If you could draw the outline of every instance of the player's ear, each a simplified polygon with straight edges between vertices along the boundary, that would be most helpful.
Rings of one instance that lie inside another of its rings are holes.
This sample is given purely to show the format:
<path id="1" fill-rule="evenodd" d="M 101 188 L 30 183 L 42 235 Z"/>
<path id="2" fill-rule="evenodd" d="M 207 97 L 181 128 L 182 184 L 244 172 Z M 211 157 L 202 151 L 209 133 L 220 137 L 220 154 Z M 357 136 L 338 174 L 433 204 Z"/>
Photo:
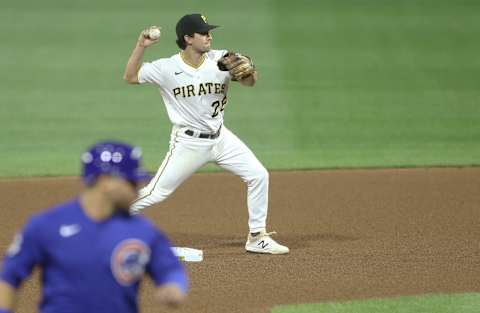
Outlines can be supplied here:
<path id="1" fill-rule="evenodd" d="M 187 45 L 191 45 L 193 41 L 193 36 L 188 35 L 184 35 L 184 40 Z"/>

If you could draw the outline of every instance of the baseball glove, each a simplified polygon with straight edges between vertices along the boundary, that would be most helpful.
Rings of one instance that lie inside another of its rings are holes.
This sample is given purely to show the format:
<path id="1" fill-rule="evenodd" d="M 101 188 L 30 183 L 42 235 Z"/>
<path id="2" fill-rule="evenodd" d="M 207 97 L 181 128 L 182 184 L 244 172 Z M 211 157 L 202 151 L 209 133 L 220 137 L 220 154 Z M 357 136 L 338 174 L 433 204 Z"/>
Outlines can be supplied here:
<path id="1" fill-rule="evenodd" d="M 222 71 L 229 71 L 234 81 L 242 80 L 252 75 L 255 71 L 255 67 L 253 63 L 250 58 L 239 53 L 231 52 L 227 52 L 222 58 L 218 60 L 217 64 L 219 69 Z"/>

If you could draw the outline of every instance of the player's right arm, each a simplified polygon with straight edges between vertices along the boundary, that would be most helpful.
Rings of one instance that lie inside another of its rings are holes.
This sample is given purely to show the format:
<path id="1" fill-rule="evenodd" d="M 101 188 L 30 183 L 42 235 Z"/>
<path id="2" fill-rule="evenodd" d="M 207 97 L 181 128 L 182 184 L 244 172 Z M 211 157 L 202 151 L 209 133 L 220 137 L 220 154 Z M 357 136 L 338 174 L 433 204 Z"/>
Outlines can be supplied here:
<path id="1" fill-rule="evenodd" d="M 6 252 L 2 269 L 0 273 L 0 312 L 8 312 L 13 309 L 16 293 L 21 284 L 31 273 L 34 267 L 42 262 L 42 249 L 40 244 L 41 236 L 39 229 L 38 217 L 30 220 L 22 232 L 16 235 L 14 240 Z"/>
<path id="2" fill-rule="evenodd" d="M 160 39 L 152 40 L 148 37 L 148 29 L 141 31 L 138 39 L 136 44 L 130 56 L 126 65 L 124 75 L 123 77 L 126 82 L 130 84 L 139 84 L 138 76 L 138 72 L 142 64 L 143 60 L 144 52 L 146 48 L 158 42 Z"/>

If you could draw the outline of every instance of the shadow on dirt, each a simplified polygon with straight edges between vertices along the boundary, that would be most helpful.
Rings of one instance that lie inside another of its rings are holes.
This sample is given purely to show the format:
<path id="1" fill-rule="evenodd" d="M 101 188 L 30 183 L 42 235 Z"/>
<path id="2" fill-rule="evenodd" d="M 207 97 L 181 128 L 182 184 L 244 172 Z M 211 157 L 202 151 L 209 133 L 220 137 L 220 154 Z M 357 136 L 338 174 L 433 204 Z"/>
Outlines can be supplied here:
<path id="1" fill-rule="evenodd" d="M 230 247 L 234 248 L 243 247 L 246 241 L 246 236 L 239 236 L 241 235 L 231 236 L 204 234 L 180 233 L 170 233 L 169 236 L 174 244 L 180 246 L 200 246 L 204 248 L 223 247 Z M 295 249 L 309 247 L 314 242 L 331 242 L 335 243 L 350 242 L 359 240 L 361 238 L 352 236 L 330 233 L 304 234 L 294 235 L 296 234 L 273 235 L 276 240 L 281 243 L 287 245 L 295 246 Z"/>

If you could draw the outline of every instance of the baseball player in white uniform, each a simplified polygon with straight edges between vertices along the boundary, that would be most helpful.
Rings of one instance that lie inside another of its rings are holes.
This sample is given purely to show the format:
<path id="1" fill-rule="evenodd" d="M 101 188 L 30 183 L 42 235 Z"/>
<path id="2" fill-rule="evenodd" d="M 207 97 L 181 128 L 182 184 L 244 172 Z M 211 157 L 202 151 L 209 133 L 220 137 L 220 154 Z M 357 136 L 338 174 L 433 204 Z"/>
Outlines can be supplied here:
<path id="1" fill-rule="evenodd" d="M 142 32 L 125 68 L 124 79 L 131 84 L 140 84 L 149 83 L 158 87 L 162 96 L 170 120 L 173 125 L 169 150 L 157 173 L 147 186 L 140 191 L 140 196 L 131 206 L 132 213 L 137 213 L 147 207 L 164 200 L 183 182 L 207 162 L 214 162 L 223 168 L 239 176 L 247 183 L 248 191 L 249 232 L 245 248 L 249 252 L 273 254 L 284 254 L 289 252 L 288 248 L 276 242 L 266 230 L 269 176 L 267 171 L 247 146 L 223 124 L 230 80 L 236 80 L 244 86 L 253 86 L 257 79 L 257 74 L 250 58 L 241 55 L 229 53 L 225 50 L 211 50 L 212 30 L 218 26 L 210 25 L 202 14 L 190 14 L 182 17 L 176 25 L 177 45 L 181 48 L 180 52 L 168 58 L 162 58 L 155 61 L 142 63 L 145 49 L 160 40 L 151 35 L 151 28 Z"/>

